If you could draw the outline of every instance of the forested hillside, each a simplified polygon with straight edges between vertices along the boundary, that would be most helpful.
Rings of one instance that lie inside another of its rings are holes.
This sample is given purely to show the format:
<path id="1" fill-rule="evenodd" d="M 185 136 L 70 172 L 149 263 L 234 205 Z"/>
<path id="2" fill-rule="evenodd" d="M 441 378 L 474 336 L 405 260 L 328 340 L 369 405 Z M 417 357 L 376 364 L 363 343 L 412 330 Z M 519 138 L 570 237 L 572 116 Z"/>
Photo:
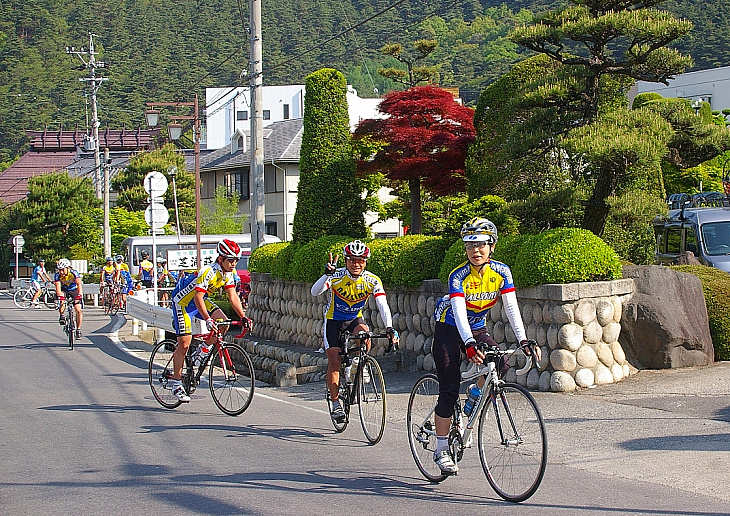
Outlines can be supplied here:
<path id="1" fill-rule="evenodd" d="M 24 150 L 26 129 L 87 127 L 89 117 L 81 79 L 86 73 L 77 57 L 65 54 L 65 46 L 87 47 L 92 32 L 99 59 L 111 65 L 100 74 L 110 79 L 98 90 L 99 117 L 103 127 L 135 127 L 143 124 L 144 101 L 191 100 L 196 92 L 203 101 L 205 87 L 247 84 L 245 70 L 248 66 L 248 3 L 244 0 L 178 0 L 169 3 L 156 0 L 79 0 L 73 3 L 60 0 L 0 0 L 0 163 L 14 159 Z M 496 79 L 527 54 L 503 38 L 511 28 L 532 16 L 528 8 L 537 12 L 553 5 L 545 0 L 497 2 L 490 0 L 470 0 L 442 3 L 435 0 L 266 0 L 263 5 L 264 84 L 303 83 L 307 74 L 322 67 L 336 67 L 364 97 L 384 93 L 398 86 L 377 75 L 377 68 L 399 64 L 378 51 L 385 43 L 400 43 L 407 47 L 418 38 L 438 39 L 439 46 L 426 63 L 440 66 L 440 85 L 460 87 L 466 100 L 475 100 L 482 88 Z M 696 22 L 693 36 L 680 42 L 679 48 L 694 55 L 697 68 L 730 65 L 730 49 L 725 44 L 730 23 L 724 15 L 730 1 L 671 0 L 660 6 Z M 374 15 L 374 19 L 328 42 L 332 37 Z"/>

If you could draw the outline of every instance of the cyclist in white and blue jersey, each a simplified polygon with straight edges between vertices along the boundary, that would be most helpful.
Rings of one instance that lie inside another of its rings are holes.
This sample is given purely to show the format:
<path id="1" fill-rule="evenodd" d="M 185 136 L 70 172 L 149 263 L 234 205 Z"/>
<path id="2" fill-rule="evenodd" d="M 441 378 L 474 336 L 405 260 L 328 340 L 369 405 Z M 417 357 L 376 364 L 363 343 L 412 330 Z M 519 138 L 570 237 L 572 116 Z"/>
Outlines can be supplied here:
<path id="1" fill-rule="evenodd" d="M 31 287 L 35 290 L 32 301 L 33 308 L 41 309 L 38 299 L 41 294 L 41 281 L 50 283 L 52 281 L 45 268 L 45 259 L 38 259 L 38 265 L 33 269 L 31 277 Z"/>

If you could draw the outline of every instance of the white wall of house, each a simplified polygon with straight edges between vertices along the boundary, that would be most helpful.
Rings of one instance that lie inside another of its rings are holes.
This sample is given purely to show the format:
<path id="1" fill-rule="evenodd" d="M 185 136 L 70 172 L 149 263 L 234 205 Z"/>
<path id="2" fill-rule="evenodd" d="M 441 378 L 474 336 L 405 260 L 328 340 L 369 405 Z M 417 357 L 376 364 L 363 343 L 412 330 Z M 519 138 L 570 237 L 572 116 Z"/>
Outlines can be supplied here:
<path id="1" fill-rule="evenodd" d="M 642 81 L 638 81 L 635 87 L 629 95 L 630 104 L 638 93 L 655 92 L 666 98 L 684 98 L 694 100 L 700 100 L 710 103 L 712 110 L 721 111 L 730 107 L 730 66 L 678 74 L 675 78 L 668 81 L 669 85 Z"/>

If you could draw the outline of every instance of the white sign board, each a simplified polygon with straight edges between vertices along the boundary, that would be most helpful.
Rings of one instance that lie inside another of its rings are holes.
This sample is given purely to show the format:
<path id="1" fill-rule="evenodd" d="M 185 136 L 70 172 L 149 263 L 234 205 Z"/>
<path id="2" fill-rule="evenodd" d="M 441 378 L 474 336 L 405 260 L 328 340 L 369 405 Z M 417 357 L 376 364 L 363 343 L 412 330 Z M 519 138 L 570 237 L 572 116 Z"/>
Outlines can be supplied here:
<path id="1" fill-rule="evenodd" d="M 23 236 L 19 235 L 17 235 L 12 237 L 12 244 L 17 247 L 22 247 L 25 243 Z"/>
<path id="2" fill-rule="evenodd" d="M 160 172 L 156 171 L 152 171 L 145 176 L 143 184 L 145 190 L 152 198 L 165 196 L 164 195 L 168 187 L 168 182 L 165 176 Z"/>
<path id="3" fill-rule="evenodd" d="M 202 265 L 198 266 L 197 261 L 197 249 L 172 249 L 167 251 L 167 270 L 197 270 L 206 265 L 214 263 L 217 257 L 217 249 L 201 249 L 201 255 Z"/>
<path id="4" fill-rule="evenodd" d="M 151 227 L 153 226 L 153 219 L 154 221 L 154 229 L 162 228 L 169 221 L 169 213 L 164 204 L 154 202 L 148 206 L 145 211 L 145 219 L 148 225 Z"/>

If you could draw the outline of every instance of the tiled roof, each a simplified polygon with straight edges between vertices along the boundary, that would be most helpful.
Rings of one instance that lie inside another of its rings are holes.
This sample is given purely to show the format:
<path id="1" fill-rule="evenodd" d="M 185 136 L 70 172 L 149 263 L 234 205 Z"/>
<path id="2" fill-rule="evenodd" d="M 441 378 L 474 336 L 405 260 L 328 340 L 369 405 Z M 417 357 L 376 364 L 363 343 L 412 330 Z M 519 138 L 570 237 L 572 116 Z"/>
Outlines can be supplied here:
<path id="1" fill-rule="evenodd" d="M 303 131 L 302 118 L 272 123 L 264 129 L 264 159 L 265 163 L 276 162 L 288 162 L 299 163 L 301 140 Z M 216 150 L 201 158 L 201 170 L 209 170 L 248 167 L 251 161 L 250 146 L 250 136 L 246 130 L 246 151 L 241 151 L 231 154 L 231 145 Z"/>
<path id="2" fill-rule="evenodd" d="M 155 137 L 159 136 L 160 129 L 143 129 L 139 128 L 134 130 L 123 129 L 119 130 L 105 129 L 99 131 L 99 149 L 108 148 L 112 150 L 130 150 L 153 149 Z M 25 131 L 29 138 L 31 148 L 37 151 L 52 150 L 74 150 L 78 147 L 83 148 L 86 132 L 77 130 L 71 131 L 45 131 Z"/>
<path id="3" fill-rule="evenodd" d="M 0 200 L 6 204 L 14 203 L 25 198 L 27 193 L 27 180 L 31 177 L 64 170 L 73 162 L 76 156 L 76 151 L 48 151 L 46 152 L 29 152 L 21 157 L 0 175 Z"/>

